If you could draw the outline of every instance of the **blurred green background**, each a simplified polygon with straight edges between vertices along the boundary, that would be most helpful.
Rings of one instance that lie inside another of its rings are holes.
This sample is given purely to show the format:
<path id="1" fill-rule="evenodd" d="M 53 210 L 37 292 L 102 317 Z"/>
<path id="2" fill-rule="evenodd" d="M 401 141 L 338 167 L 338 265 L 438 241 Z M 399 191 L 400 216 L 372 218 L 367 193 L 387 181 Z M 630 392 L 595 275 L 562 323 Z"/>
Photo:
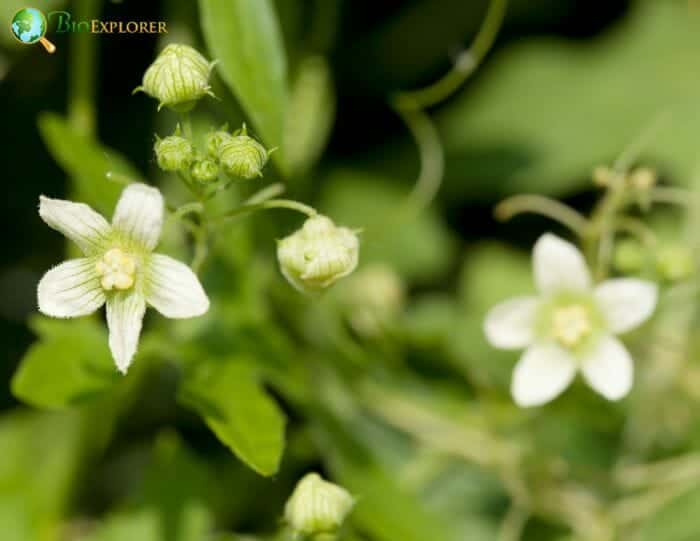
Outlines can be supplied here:
<path id="1" fill-rule="evenodd" d="M 145 179 L 160 180 L 152 153 L 154 133 L 170 134 L 177 119 L 169 113 L 156 114 L 155 101 L 131 93 L 164 42 L 189 42 L 210 57 L 196 1 L 36 1 L 41 10 L 63 9 L 106 19 L 168 21 L 169 35 L 48 35 L 59 49 L 55 55 L 16 43 L 8 31 L 0 36 L 0 101 L 4 126 L 0 140 L 6 193 L 0 202 L 4 248 L 0 257 L 0 336 L 2 347 L 0 407 L 0 536 L 3 540 L 106 539 L 233 539 L 224 530 L 272 536 L 284 501 L 301 473 L 315 467 L 363 496 L 347 538 L 389 541 L 480 539 L 508 541 L 507 513 L 517 488 L 505 486 L 511 454 L 529 457 L 520 477 L 534 503 L 522 536 L 523 540 L 624 539 L 687 541 L 700 538 L 700 473 L 697 469 L 699 390 L 690 383 L 694 368 L 695 295 L 682 310 L 673 305 L 656 334 L 671 329 L 686 341 L 672 382 L 653 395 L 645 389 L 623 406 L 607 404 L 578 386 L 546 412 L 516 412 L 506 392 L 515 356 L 490 349 L 481 335 L 481 317 L 495 302 L 530 289 L 527 250 L 544 230 L 562 231 L 539 217 L 521 217 L 504 225 L 493 218 L 493 206 L 505 196 L 525 192 L 556 196 L 585 213 L 596 199 L 590 170 L 614 159 L 653 125 L 657 128 L 638 160 L 656 169 L 665 183 L 693 187 L 700 128 L 700 4 L 691 0 L 511 0 L 500 34 L 482 66 L 455 95 L 430 109 L 445 153 L 445 178 L 435 201 L 418 217 L 394 231 L 373 226 L 410 192 L 420 165 L 414 141 L 387 99 L 396 92 L 426 85 L 445 73 L 479 28 L 489 3 L 485 0 L 277 0 L 270 3 L 280 24 L 290 80 L 305 82 L 283 141 L 264 141 L 270 146 L 311 143 L 288 175 L 268 165 L 269 176 L 287 183 L 289 195 L 314 204 L 341 224 L 368 228 L 362 247 L 363 264 L 382 262 L 398 272 L 409 297 L 389 339 L 333 344 L 333 332 L 321 330 L 328 302 L 318 311 L 277 290 L 286 288 L 274 270 L 274 239 L 297 225 L 292 217 L 255 218 L 261 230 L 241 243 L 267 263 L 258 295 L 273 308 L 260 311 L 282 337 L 268 348 L 284 350 L 291 334 L 307 357 L 288 362 L 314 365 L 335 354 L 341 368 L 317 369 L 323 389 L 318 403 L 296 404 L 295 383 L 269 385 L 289 419 L 287 452 L 280 473 L 268 480 L 243 467 L 174 396 L 178 374 L 165 370 L 153 376 L 103 443 L 99 435 L 103 409 L 38 413 L 12 396 L 9 383 L 22 357 L 39 334 L 60 333 L 43 320 L 28 323 L 36 311 L 36 285 L 43 272 L 64 258 L 64 240 L 39 220 L 38 195 L 99 197 L 114 187 L 100 178 L 89 178 L 95 155 L 104 157 L 108 169 L 124 156 Z M 615 517 L 603 516 L 622 489 L 610 481 L 613 465 L 676 457 L 686 461 L 681 485 L 665 485 L 646 494 L 630 480 L 633 494 Z M 213 88 L 222 99 L 201 104 L 195 122 L 239 125 L 247 116 L 217 76 Z M 80 92 L 95 112 L 94 136 L 111 150 L 91 149 L 88 167 L 64 157 L 87 144 L 81 137 Z M 89 357 L 103 338 L 92 322 L 76 322 L 72 331 Z M 63 330 L 60 339 L 45 342 L 59 363 L 76 349 Z M 342 357 L 375 359 L 368 376 L 343 369 Z M 6 22 L 25 2 L 3 1 L 0 16 Z M 227 276 L 212 270 L 208 276 L 214 298 Z M 660 229 L 678 230 L 677 218 L 659 215 Z M 254 331 L 235 328 L 236 339 L 257 341 Z M 259 260 L 242 254 L 250 268 L 261 269 Z M 111 516 L 102 531 L 94 525 Z M 147 512 L 157 507 L 159 523 Z"/>

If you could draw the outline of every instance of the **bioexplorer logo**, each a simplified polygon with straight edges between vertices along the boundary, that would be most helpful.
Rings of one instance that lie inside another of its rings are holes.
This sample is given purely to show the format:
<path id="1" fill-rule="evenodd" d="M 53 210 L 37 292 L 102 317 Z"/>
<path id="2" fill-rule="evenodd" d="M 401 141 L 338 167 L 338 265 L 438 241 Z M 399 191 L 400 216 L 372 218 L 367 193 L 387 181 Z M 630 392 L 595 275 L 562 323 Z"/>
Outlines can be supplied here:
<path id="1" fill-rule="evenodd" d="M 46 15 L 38 9 L 31 7 L 26 7 L 16 12 L 11 22 L 11 31 L 15 38 L 22 44 L 29 45 L 40 43 L 50 53 L 54 53 L 56 49 L 55 45 L 45 37 L 49 26 L 53 25 L 55 33 L 64 33 L 81 32 L 97 34 L 160 34 L 167 33 L 167 23 L 163 21 L 122 21 L 94 19 L 90 20 L 74 20 L 68 11 L 51 11 Z"/>

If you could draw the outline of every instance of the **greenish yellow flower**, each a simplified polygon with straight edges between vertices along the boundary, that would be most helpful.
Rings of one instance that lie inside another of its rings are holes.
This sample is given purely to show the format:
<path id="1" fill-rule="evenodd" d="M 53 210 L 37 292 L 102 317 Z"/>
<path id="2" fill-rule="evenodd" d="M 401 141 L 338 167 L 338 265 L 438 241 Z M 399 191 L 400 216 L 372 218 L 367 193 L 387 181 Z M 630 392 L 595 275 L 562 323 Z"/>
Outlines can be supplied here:
<path id="1" fill-rule="evenodd" d="M 317 473 L 310 473 L 300 480 L 285 507 L 285 519 L 296 535 L 313 536 L 336 533 L 354 506 L 354 499 L 344 488 L 324 480 Z"/>

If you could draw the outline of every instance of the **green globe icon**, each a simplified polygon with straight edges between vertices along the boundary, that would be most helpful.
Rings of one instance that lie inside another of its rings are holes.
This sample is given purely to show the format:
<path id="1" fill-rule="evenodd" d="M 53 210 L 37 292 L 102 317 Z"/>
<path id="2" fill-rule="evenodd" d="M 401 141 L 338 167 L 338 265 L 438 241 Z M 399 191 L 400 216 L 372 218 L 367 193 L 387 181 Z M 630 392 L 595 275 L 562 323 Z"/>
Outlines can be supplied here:
<path id="1" fill-rule="evenodd" d="M 48 52 L 53 53 L 56 47 L 49 41 L 44 36 L 47 30 L 47 21 L 45 16 L 39 9 L 28 7 L 17 11 L 12 20 L 11 25 L 12 32 L 16 39 L 25 44 L 33 44 L 39 42 L 45 47 Z"/>

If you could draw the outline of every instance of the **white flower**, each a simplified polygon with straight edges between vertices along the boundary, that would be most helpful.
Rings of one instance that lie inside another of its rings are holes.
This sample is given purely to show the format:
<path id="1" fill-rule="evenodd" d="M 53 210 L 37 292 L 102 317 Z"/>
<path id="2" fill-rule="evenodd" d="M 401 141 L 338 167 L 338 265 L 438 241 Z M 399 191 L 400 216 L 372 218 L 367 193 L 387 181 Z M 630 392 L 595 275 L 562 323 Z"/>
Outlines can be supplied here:
<path id="1" fill-rule="evenodd" d="M 200 315 L 208 311 L 209 301 L 197 277 L 186 265 L 167 256 L 151 252 L 158 242 L 163 221 L 164 203 L 161 193 L 155 188 L 136 183 L 125 188 L 116 207 L 111 225 L 99 214 L 85 204 L 40 196 L 39 214 L 46 223 L 76 243 L 85 257 L 67 261 L 53 268 L 44 275 L 38 286 L 39 311 L 49 316 L 65 318 L 89 315 L 106 303 L 110 348 L 117 368 L 125 374 L 136 351 L 146 305 L 150 305 L 168 318 L 186 318 Z"/>
<path id="2" fill-rule="evenodd" d="M 584 258 L 575 246 L 551 234 L 545 234 L 536 242 L 533 253 L 534 273 L 539 296 L 513 298 L 492 308 L 485 319 L 485 333 L 491 345 L 503 349 L 527 348 L 515 367 L 510 390 L 517 404 L 524 407 L 540 405 L 553 399 L 566 389 L 579 369 L 588 385 L 608 400 L 617 400 L 629 393 L 633 378 L 632 358 L 624 346 L 614 335 L 631 330 L 649 318 L 655 309 L 657 298 L 657 286 L 650 282 L 629 278 L 610 279 L 594 287 Z"/>

